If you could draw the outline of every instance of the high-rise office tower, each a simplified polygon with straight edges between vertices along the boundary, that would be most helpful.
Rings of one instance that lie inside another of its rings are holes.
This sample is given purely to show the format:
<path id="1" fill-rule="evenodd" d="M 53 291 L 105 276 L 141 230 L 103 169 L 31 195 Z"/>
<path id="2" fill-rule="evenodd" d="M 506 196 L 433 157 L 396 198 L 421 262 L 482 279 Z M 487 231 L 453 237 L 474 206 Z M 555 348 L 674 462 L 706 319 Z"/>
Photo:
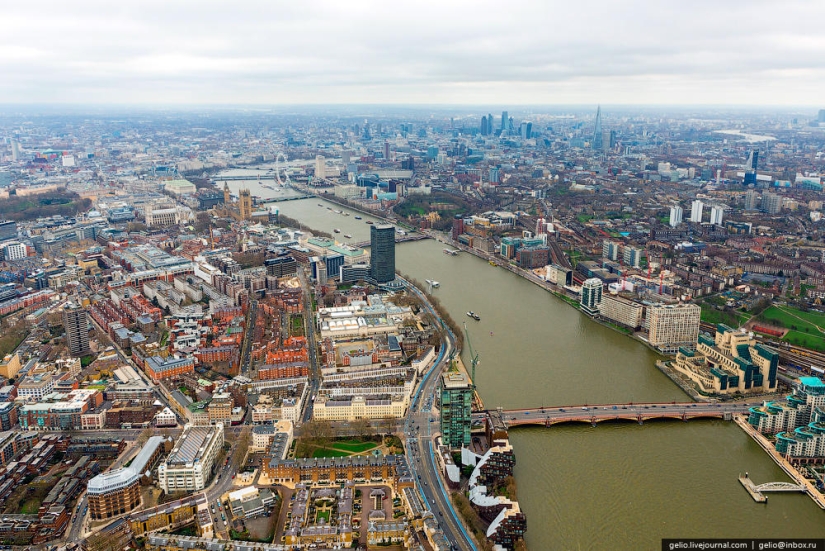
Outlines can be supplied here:
<path id="1" fill-rule="evenodd" d="M 494 133 L 493 126 L 493 115 L 489 112 L 487 116 L 487 121 L 488 135 L 492 135 Z"/>
<path id="2" fill-rule="evenodd" d="M 694 200 L 691 206 L 691 210 L 690 221 L 696 223 L 701 223 L 702 221 L 703 210 L 704 204 L 699 200 Z"/>
<path id="3" fill-rule="evenodd" d="M 472 406 L 473 386 L 466 374 L 461 372 L 446 372 L 442 374 L 440 389 L 440 402 L 442 443 L 452 449 L 456 449 L 469 446 L 471 441 Z"/>
<path id="4" fill-rule="evenodd" d="M 388 141 L 385 141 L 383 147 L 383 155 L 385 160 L 389 160 L 390 158 L 390 145 Z"/>
<path id="5" fill-rule="evenodd" d="M 528 121 L 523 121 L 520 126 L 520 135 L 522 139 L 530 139 L 532 136 L 532 123 Z"/>
<path id="6" fill-rule="evenodd" d="M 599 314 L 599 308 L 602 302 L 603 284 L 602 280 L 595 278 L 589 278 L 583 282 L 580 300 L 581 309 L 587 313 L 593 315 Z"/>
<path id="7" fill-rule="evenodd" d="M 757 170 L 759 154 L 759 150 L 751 150 L 748 157 L 746 164 L 746 170 L 750 170 L 755 171 Z"/>
<path id="8" fill-rule="evenodd" d="M 481 121 L 481 123 L 480 132 L 482 136 L 486 136 L 488 133 L 489 128 L 488 127 L 488 120 L 486 116 L 482 116 Z"/>
<path id="9" fill-rule="evenodd" d="M 80 357 L 90 354 L 87 312 L 84 308 L 70 303 L 65 308 L 63 312 L 63 322 L 65 331 L 67 347 L 71 356 L 76 357 Z"/>
<path id="10" fill-rule="evenodd" d="M 683 211 L 682 207 L 678 205 L 673 205 L 670 210 L 670 218 L 669 222 L 670 226 L 674 227 L 678 227 L 682 223 L 683 215 Z"/>
<path id="11" fill-rule="evenodd" d="M 722 206 L 712 206 L 710 218 L 710 223 L 716 225 L 722 225 L 724 211 Z"/>
<path id="12" fill-rule="evenodd" d="M 603 140 L 604 136 L 603 135 L 600 107 L 598 105 L 595 120 L 594 131 L 593 138 L 592 149 L 597 150 L 602 150 L 604 146 Z"/>
<path id="13" fill-rule="evenodd" d="M 745 165 L 744 185 L 756 184 L 757 168 L 758 164 L 759 152 L 758 150 L 751 150 Z"/>
<path id="14" fill-rule="evenodd" d="M 509 120 L 509 116 L 507 111 L 502 111 L 501 125 L 501 129 L 504 133 L 507 129 L 507 125 Z"/>
<path id="15" fill-rule="evenodd" d="M 395 269 L 395 227 L 389 224 L 371 225 L 371 249 L 370 253 L 371 269 L 371 276 L 378 284 L 392 282 L 396 278 Z"/>

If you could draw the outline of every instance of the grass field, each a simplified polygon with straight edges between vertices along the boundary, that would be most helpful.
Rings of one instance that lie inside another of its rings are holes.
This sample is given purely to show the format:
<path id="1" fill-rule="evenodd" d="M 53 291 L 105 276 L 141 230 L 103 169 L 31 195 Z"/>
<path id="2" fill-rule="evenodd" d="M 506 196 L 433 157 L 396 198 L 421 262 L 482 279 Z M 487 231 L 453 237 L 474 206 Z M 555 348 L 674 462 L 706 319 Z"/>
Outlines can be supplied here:
<path id="1" fill-rule="evenodd" d="M 349 456 L 350 452 L 332 449 L 315 449 L 312 454 L 313 459 L 314 458 L 343 457 Z"/>
<path id="2" fill-rule="evenodd" d="M 316 523 L 318 523 L 322 520 L 326 523 L 328 524 L 330 519 L 330 511 L 328 510 L 318 510 L 316 513 Z"/>
<path id="3" fill-rule="evenodd" d="M 35 497 L 35 498 L 28 499 L 24 502 L 20 508 L 20 514 L 37 514 L 41 503 L 41 500 Z"/>
<path id="4" fill-rule="evenodd" d="M 706 323 L 717 324 L 722 323 L 737 328 L 745 324 L 752 316 L 742 312 L 727 312 L 718 310 L 706 304 L 701 304 L 701 320 Z"/>
<path id="5" fill-rule="evenodd" d="M 361 453 L 377 447 L 377 444 L 373 442 L 345 441 L 339 441 L 332 444 L 333 449 L 345 451 L 351 453 Z"/>
<path id="6" fill-rule="evenodd" d="M 760 315 L 759 319 L 774 325 L 791 329 L 782 340 L 791 344 L 819 351 L 825 351 L 825 334 L 819 328 L 825 329 L 825 315 L 817 312 L 805 312 L 787 307 L 771 306 Z"/>

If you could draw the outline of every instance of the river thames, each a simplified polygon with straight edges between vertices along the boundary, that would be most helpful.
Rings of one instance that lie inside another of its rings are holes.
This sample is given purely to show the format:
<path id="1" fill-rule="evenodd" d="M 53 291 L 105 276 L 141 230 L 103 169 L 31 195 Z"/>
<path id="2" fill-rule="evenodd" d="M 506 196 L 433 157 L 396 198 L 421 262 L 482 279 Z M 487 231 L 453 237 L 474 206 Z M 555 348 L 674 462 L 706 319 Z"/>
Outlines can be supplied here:
<path id="1" fill-rule="evenodd" d="M 733 423 L 717 420 L 609 424 L 555 426 L 551 428 L 518 428 L 509 433 L 517 458 L 518 499 L 528 516 L 527 546 L 533 551 L 564 549 L 660 549 L 662 538 L 685 537 L 825 537 L 825 514 L 805 494 L 771 494 L 768 505 L 756 504 L 736 480 L 746 470 L 757 483 L 790 480 L 757 445 Z M 418 280 L 433 279 L 441 283 L 434 293 L 458 324 L 467 323 L 474 350 L 480 357 L 476 383 L 486 407 L 532 407 L 640 401 L 686 401 L 690 399 L 653 365 L 658 356 L 640 343 L 596 323 L 542 289 L 513 274 L 466 253 L 446 255 L 441 244 L 431 240 L 397 245 L 397 269 Z M 369 241 L 369 217 L 315 198 L 276 204 L 280 212 L 316 229 L 331 233 L 334 228 L 353 236 L 352 241 Z M 249 181 L 252 194 L 267 197 L 293 193 L 288 191 L 274 192 Z M 472 309 L 482 320 L 476 322 L 465 315 Z M 325 207 L 352 213 L 350 217 L 336 214 Z M 240 182 L 230 182 L 230 188 L 237 190 Z M 469 366 L 466 343 L 463 357 Z"/>

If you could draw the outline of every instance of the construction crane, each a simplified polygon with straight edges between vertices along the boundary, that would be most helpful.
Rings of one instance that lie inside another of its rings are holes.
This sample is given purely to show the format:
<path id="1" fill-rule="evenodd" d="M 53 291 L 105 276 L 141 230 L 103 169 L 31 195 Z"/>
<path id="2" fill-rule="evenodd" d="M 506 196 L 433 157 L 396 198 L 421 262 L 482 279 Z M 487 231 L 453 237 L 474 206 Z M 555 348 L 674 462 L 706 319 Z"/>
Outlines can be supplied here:
<path id="1" fill-rule="evenodd" d="M 471 343 L 469 332 L 466 323 L 464 323 L 464 328 L 467 339 L 468 346 L 471 359 L 471 374 L 473 389 L 476 385 L 476 367 L 479 362 L 479 355 L 474 352 Z"/>

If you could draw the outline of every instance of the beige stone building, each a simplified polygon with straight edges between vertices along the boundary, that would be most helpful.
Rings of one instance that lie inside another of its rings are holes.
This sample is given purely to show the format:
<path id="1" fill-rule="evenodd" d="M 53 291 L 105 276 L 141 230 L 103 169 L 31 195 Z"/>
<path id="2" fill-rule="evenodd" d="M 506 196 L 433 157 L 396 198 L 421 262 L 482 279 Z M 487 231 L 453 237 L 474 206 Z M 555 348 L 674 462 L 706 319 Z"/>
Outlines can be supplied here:
<path id="1" fill-rule="evenodd" d="M 699 329 L 701 309 L 697 304 L 678 304 L 649 306 L 647 312 L 649 331 L 649 343 L 666 354 L 674 354 L 681 346 L 692 350 L 696 345 Z"/>

